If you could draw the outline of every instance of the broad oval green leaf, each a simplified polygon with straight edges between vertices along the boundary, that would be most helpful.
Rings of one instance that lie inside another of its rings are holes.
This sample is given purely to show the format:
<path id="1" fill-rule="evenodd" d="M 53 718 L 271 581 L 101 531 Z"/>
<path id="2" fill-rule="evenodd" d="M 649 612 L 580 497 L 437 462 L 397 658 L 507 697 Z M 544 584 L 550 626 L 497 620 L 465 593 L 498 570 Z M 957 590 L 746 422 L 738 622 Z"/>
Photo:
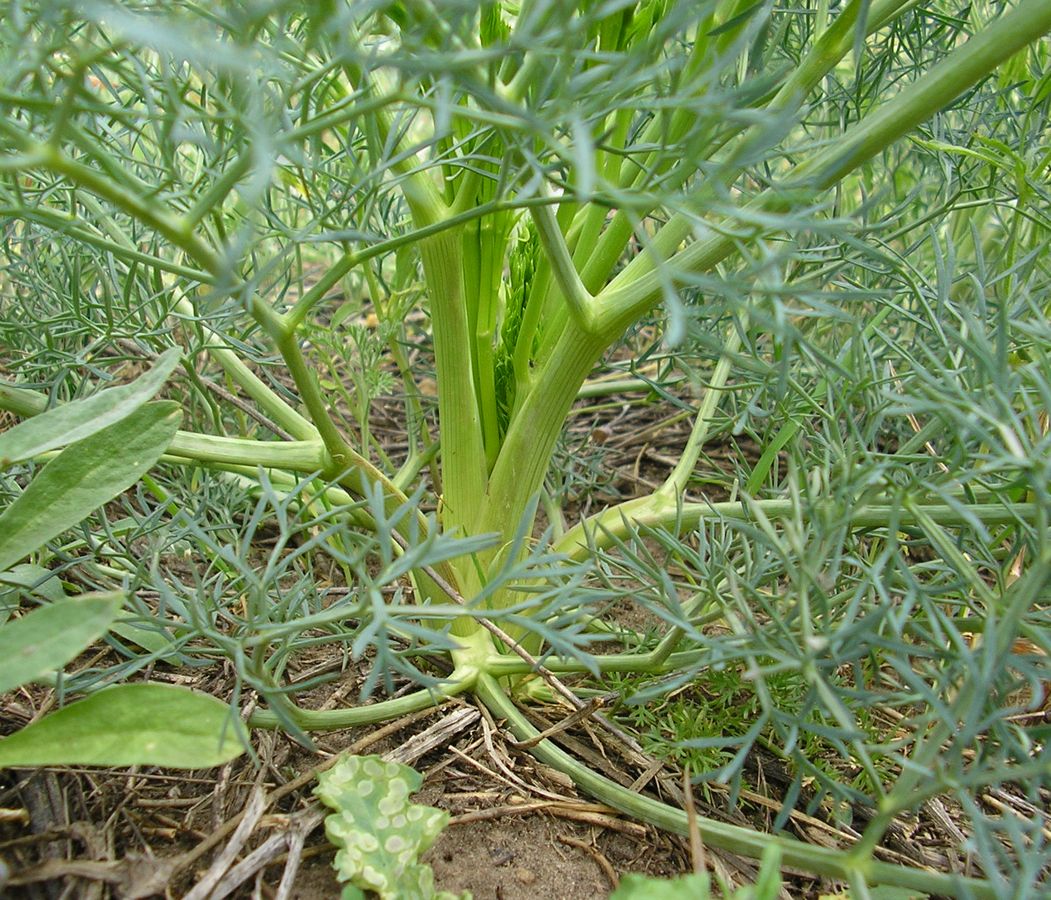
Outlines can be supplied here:
<path id="1" fill-rule="evenodd" d="M 157 394 L 179 363 L 181 352 L 178 348 L 171 348 L 158 358 L 151 369 L 131 383 L 123 386 L 104 390 L 90 397 L 68 403 L 22 422 L 0 435 L 0 469 L 40 455 L 48 451 L 80 441 L 127 417 Z"/>
<path id="2" fill-rule="evenodd" d="M 206 768 L 222 764 L 240 755 L 246 747 L 243 726 L 231 717 L 228 705 L 214 697 L 172 685 L 141 683 L 111 687 L 51 714 L 0 741 L 0 768 L 16 766 L 58 765 L 93 765 L 106 766 L 151 765 L 185 769 Z"/>
<path id="3" fill-rule="evenodd" d="M 65 449 L 45 465 L 24 491 L 0 516 L 0 570 L 8 568 L 52 538 L 74 526 L 97 508 L 131 486 L 152 467 L 169 445 L 177 430 L 181 415 L 178 405 L 170 400 L 147 403 L 116 423 Z"/>
<path id="4" fill-rule="evenodd" d="M 68 599 L 41 607 L 20 618 L 0 626 L 0 695 L 48 672 L 61 668 L 106 631 L 123 604 L 124 594 L 120 592 L 107 592 Z"/>
<path id="5" fill-rule="evenodd" d="M 53 602 L 60 602 L 67 597 L 60 578 L 53 572 L 41 566 L 30 564 L 22 564 L 5 571 L 0 571 L 0 592 L 9 588 L 22 588 L 26 593 L 30 593 Z"/>
<path id="6" fill-rule="evenodd" d="M 6 571 L 0 570 L 0 625 L 8 621 L 10 617 L 20 606 L 20 595 L 34 595 L 52 602 L 61 602 L 67 598 L 60 578 L 53 572 L 41 566 L 28 563 L 16 566 Z"/>
<path id="7" fill-rule="evenodd" d="M 145 628 L 135 623 L 137 618 L 136 614 L 130 611 L 124 611 L 110 627 L 110 633 L 118 635 L 141 648 L 161 658 L 176 656 L 177 652 L 172 650 L 172 638 L 162 631 Z"/>

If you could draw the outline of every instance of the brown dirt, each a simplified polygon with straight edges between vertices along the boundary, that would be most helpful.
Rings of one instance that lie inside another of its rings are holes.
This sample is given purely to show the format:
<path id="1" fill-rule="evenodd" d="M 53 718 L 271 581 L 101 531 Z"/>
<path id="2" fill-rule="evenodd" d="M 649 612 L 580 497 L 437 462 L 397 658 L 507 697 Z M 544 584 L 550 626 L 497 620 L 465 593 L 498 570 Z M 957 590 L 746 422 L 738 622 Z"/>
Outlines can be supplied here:
<path id="1" fill-rule="evenodd" d="M 311 769 L 345 749 L 406 759 L 425 773 L 425 784 L 415 800 L 449 810 L 453 821 L 426 856 L 441 890 L 471 891 L 476 898 L 605 897 L 625 870 L 667 875 L 682 871 L 688 862 L 682 842 L 619 817 L 614 811 L 588 801 L 523 752 L 510 750 L 493 724 L 478 716 L 447 745 L 414 760 L 407 738 L 425 733 L 448 714 L 474 710 L 465 704 L 451 704 L 439 711 L 408 717 L 392 728 L 321 735 L 315 754 L 300 748 L 283 735 L 257 734 L 258 763 L 243 759 L 221 769 L 197 773 L 125 770 L 49 769 L 5 773 L 0 805 L 9 815 L 0 828 L 0 854 L 13 876 L 4 897 L 182 897 L 214 873 L 223 874 L 231 860 L 216 868 L 225 848 L 264 846 L 277 835 L 277 845 L 256 872 L 249 870 L 232 895 L 271 897 L 288 870 L 293 875 L 291 897 L 335 897 L 339 890 L 330 864 L 332 851 L 314 814 Z M 257 788 L 265 794 L 263 811 L 241 845 L 236 845 L 235 827 Z M 288 839 L 301 826 L 307 829 L 303 864 L 288 861 Z"/>

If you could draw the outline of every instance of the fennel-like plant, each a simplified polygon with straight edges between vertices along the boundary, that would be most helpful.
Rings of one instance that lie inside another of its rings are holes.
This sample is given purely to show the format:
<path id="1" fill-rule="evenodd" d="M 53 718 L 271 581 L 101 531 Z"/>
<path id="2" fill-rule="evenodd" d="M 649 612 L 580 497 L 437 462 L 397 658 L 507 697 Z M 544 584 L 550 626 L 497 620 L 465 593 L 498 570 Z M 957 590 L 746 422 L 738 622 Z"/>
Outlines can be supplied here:
<path id="1" fill-rule="evenodd" d="M 784 865 L 849 881 L 860 898 L 872 883 L 956 895 L 1032 889 L 1047 858 L 1041 824 L 993 820 L 976 800 L 984 784 L 1026 779 L 1037 807 L 1048 769 L 1041 731 L 1032 728 L 1046 670 L 1048 327 L 1047 121 L 1051 3 L 888 0 L 558 2 L 76 3 L 7 3 L 0 27 L 0 213 L 3 217 L 3 334 L 18 383 L 0 385 L 0 406 L 26 416 L 111 378 L 116 361 L 183 347 L 185 429 L 129 504 L 124 534 L 107 521 L 52 551 L 100 587 L 123 577 L 154 591 L 159 605 L 134 601 L 150 655 L 130 653 L 122 677 L 152 658 L 190 665 L 225 657 L 265 702 L 249 724 L 299 733 L 379 721 L 470 691 L 525 741 L 538 734 L 515 699 L 562 688 L 554 676 L 632 674 L 637 704 L 730 667 L 755 697 L 755 721 L 731 733 L 687 736 L 695 745 L 727 748 L 727 763 L 706 776 L 735 784 L 757 743 L 784 756 L 818 793 L 857 815 L 859 841 L 839 851 L 702 819 L 704 841 L 758 857 L 777 843 Z M 609 391 L 655 397 L 691 422 L 681 454 L 656 489 L 579 519 L 546 477 L 576 400 Z M 895 817 L 949 790 L 970 817 L 981 878 L 902 867 L 875 857 Z M 298 705 L 289 663 L 319 643 L 373 656 L 367 692 L 401 674 L 421 684 L 417 692 L 349 708 L 314 712 Z M 687 814 L 597 774 L 548 738 L 530 750 L 602 801 L 662 827 L 685 832 Z M 705 444 L 720 434 L 753 438 L 760 453 L 740 460 L 724 501 L 705 498 Z M 370 414 L 394 383 L 409 437 L 401 449 L 383 441 Z M 608 608 L 628 596 L 657 623 L 648 635 L 611 625 Z M 799 750 L 814 735 L 858 773 L 852 784 Z M 165 566 L 173 548 L 196 548 L 205 569 L 190 579 Z M 789 709 L 780 707 L 766 680 L 790 671 L 802 685 Z M 270 516 L 280 536 L 262 563 L 247 548 Z M 324 555 L 346 579 L 347 592 L 325 597 L 318 561 Z M 155 556 L 141 563 L 127 550 L 132 539 L 152 540 Z M 877 705 L 893 718 L 873 727 L 863 714 Z M 591 653 L 598 639 L 624 641 L 613 653 Z M 441 676 L 426 661 L 439 654 L 452 666 Z M 618 377 L 588 381 L 603 365 Z"/>

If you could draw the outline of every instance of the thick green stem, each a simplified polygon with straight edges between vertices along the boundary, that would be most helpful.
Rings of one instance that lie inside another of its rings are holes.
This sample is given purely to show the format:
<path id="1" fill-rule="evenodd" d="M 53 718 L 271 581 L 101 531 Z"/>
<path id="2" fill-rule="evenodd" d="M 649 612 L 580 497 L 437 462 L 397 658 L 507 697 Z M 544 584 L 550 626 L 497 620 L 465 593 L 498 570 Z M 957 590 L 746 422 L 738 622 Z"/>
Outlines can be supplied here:
<path id="1" fill-rule="evenodd" d="M 420 690 L 404 696 L 367 705 L 328 710 L 305 710 L 293 706 L 284 711 L 304 731 L 320 731 L 335 730 L 387 721 L 430 707 L 436 708 L 449 698 L 470 689 L 471 681 L 459 681 L 434 690 Z M 253 728 L 270 729 L 281 727 L 282 719 L 270 710 L 257 710 L 249 716 L 248 725 Z"/>
<path id="2" fill-rule="evenodd" d="M 571 315 L 580 329 L 587 333 L 594 332 L 593 300 L 578 274 L 552 207 L 547 205 L 539 205 L 530 209 L 542 247 L 543 247 L 556 282 Z"/>
<path id="3" fill-rule="evenodd" d="M 464 293 L 461 229 L 443 226 L 451 214 L 432 178 L 421 168 L 419 159 L 402 140 L 391 163 L 391 171 L 399 176 L 399 186 L 418 229 L 435 231 L 432 237 L 418 240 L 429 297 L 438 380 L 443 498 L 440 515 L 443 526 L 451 531 L 464 531 L 475 515 L 477 503 L 483 495 L 487 478 L 485 450 L 469 349 L 472 344 Z M 391 116 L 381 107 L 373 112 L 373 122 L 382 141 L 391 136 Z M 293 324 L 298 323 L 321 294 L 317 292 L 298 304 L 291 315 Z M 372 88 L 364 75 L 351 64 L 344 68 L 349 80 L 364 91 Z M 338 267 L 344 272 L 367 257 L 363 254 L 345 256 Z"/>
<path id="4" fill-rule="evenodd" d="M 611 337 L 585 333 L 570 319 L 550 358 L 541 370 L 527 396 L 515 413 L 489 481 L 489 485 L 472 533 L 495 532 L 510 537 L 518 527 L 531 500 L 540 490 L 549 467 L 552 452 L 569 410 L 583 382 L 610 342 Z"/>
<path id="5" fill-rule="evenodd" d="M 486 453 L 487 471 L 494 462 L 499 451 L 499 417 L 497 403 L 495 341 L 500 305 L 500 288 L 511 220 L 507 213 L 498 213 L 480 220 L 478 243 L 480 259 L 477 274 L 477 317 L 474 332 L 474 362 L 478 404 Z"/>
<path id="6" fill-rule="evenodd" d="M 271 442 L 216 436 L 180 430 L 176 434 L 165 456 L 200 462 L 221 464 L 225 466 L 270 467 L 305 473 L 316 472 L 327 468 L 331 463 L 320 440 L 309 441 Z M 23 417 L 30 417 L 44 412 L 48 407 L 47 397 L 40 392 L 0 383 L 0 407 Z"/>
<path id="7" fill-rule="evenodd" d="M 642 528 L 678 528 L 684 531 L 698 528 L 704 522 L 725 519 L 749 519 L 753 508 L 770 519 L 789 518 L 799 509 L 792 499 L 677 504 L 674 500 L 651 495 L 617 505 L 592 516 L 569 531 L 554 549 L 574 560 L 584 560 L 596 548 L 601 549 L 628 538 L 633 531 Z M 856 528 L 917 524 L 917 509 L 940 524 L 957 525 L 978 520 L 986 524 L 1007 524 L 1023 521 L 1037 521 L 1041 513 L 1039 504 L 1027 503 L 1007 505 L 991 502 L 950 505 L 939 503 L 912 507 L 893 504 L 860 504 L 845 509 L 830 503 L 826 514 L 832 519 L 843 518 Z"/>
<path id="8" fill-rule="evenodd" d="M 238 355 L 226 346 L 224 339 L 197 314 L 189 300 L 182 298 L 175 306 L 175 311 L 201 330 L 205 336 L 215 341 L 206 347 L 209 356 L 222 367 L 226 374 L 244 390 L 273 421 L 295 437 L 302 440 L 315 440 L 319 438 L 319 432 L 310 421 L 298 413 L 293 407 L 280 397 L 244 363 Z"/>
<path id="9" fill-rule="evenodd" d="M 939 111 L 991 73 L 1002 63 L 1051 31 L 1051 5 L 1045 0 L 1026 0 L 973 36 L 944 60 L 837 140 L 831 148 L 801 166 L 793 173 L 792 184 L 824 190 L 835 184 L 847 174 Z"/>
<path id="10" fill-rule="evenodd" d="M 697 816 L 697 826 L 706 844 L 758 859 L 770 844 L 781 848 L 784 865 L 820 875 L 843 879 L 858 875 L 868 883 L 894 885 L 933 894 L 960 896 L 966 891 L 972 896 L 992 899 L 996 893 L 989 883 L 952 875 L 897 866 L 854 856 L 849 850 L 836 850 L 812 845 Z M 680 834 L 688 834 L 689 822 L 686 812 L 635 792 L 589 769 L 574 757 L 558 748 L 551 740 L 542 740 L 529 751 L 540 760 L 567 775 L 586 793 L 637 819 Z M 491 675 L 481 674 L 475 692 L 495 716 L 502 717 L 519 740 L 532 740 L 539 734 Z"/>
<path id="11" fill-rule="evenodd" d="M 463 295 L 461 243 L 459 233 L 455 231 L 435 236 L 420 243 L 430 302 L 437 372 L 441 447 L 441 466 L 443 490 L 441 520 L 446 530 L 471 532 L 470 524 L 476 515 L 479 502 L 484 496 L 487 479 L 485 451 L 470 354 L 472 340 Z"/>
<path id="12" fill-rule="evenodd" d="M 351 448 L 335 424 L 321 391 L 315 370 L 307 363 L 295 331 L 288 327 L 276 326 L 270 335 L 282 356 L 318 433 L 332 458 L 334 467 L 339 471 L 351 466 L 359 468 L 368 462 Z M 369 475 L 375 469 L 369 464 Z"/>
<path id="13" fill-rule="evenodd" d="M 706 648 L 698 650 L 667 654 L 661 647 L 663 640 L 658 648 L 646 653 L 630 652 L 600 655 L 587 662 L 570 658 L 545 658 L 543 665 L 546 671 L 555 675 L 579 674 L 584 675 L 592 673 L 595 667 L 604 674 L 619 673 L 633 673 L 655 675 L 682 671 L 686 668 L 699 666 L 711 652 Z M 500 677 L 529 674 L 537 671 L 536 667 L 516 656 L 505 654 L 496 654 L 486 663 L 485 670 L 494 677 Z"/>
<path id="14" fill-rule="evenodd" d="M 309 473 L 323 471 L 332 465 L 322 441 L 268 442 L 245 439 L 221 437 L 184 431 L 179 431 L 166 451 L 168 455 L 196 461 L 232 465 L 273 467 L 303 473 Z"/>

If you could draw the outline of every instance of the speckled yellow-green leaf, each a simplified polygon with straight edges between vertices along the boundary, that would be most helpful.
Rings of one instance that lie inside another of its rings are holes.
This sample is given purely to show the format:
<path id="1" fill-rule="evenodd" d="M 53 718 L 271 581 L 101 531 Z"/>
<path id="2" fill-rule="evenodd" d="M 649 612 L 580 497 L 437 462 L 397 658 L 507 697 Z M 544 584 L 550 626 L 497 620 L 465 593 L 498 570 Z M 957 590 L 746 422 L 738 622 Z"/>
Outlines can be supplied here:
<path id="1" fill-rule="evenodd" d="M 377 756 L 346 756 L 319 776 L 315 793 L 325 805 L 337 811 L 326 818 L 326 833 L 330 841 L 339 848 L 334 863 L 339 878 L 356 888 L 375 892 L 384 900 L 456 900 L 455 894 L 435 892 L 431 867 L 418 862 L 419 856 L 429 848 L 448 821 L 448 814 L 441 810 L 411 803 L 409 796 L 420 788 L 422 777 L 408 766 L 385 761 Z M 461 897 L 465 900 L 471 896 L 465 892 Z"/>
<path id="2" fill-rule="evenodd" d="M 0 516 L 0 570 L 6 569 L 51 539 L 74 526 L 100 506 L 130 487 L 153 466 L 169 445 L 179 425 L 181 414 L 178 404 L 170 401 L 158 401 L 145 404 L 121 420 L 66 448 L 46 464 L 26 488 Z"/>
<path id="3" fill-rule="evenodd" d="M 105 766 L 150 765 L 189 769 L 214 767 L 233 759 L 245 750 L 244 732 L 238 720 L 231 718 L 229 706 L 217 698 L 174 685 L 141 683 L 113 686 L 51 714 L 0 741 L 0 767 L 47 765 L 100 765 Z"/>

